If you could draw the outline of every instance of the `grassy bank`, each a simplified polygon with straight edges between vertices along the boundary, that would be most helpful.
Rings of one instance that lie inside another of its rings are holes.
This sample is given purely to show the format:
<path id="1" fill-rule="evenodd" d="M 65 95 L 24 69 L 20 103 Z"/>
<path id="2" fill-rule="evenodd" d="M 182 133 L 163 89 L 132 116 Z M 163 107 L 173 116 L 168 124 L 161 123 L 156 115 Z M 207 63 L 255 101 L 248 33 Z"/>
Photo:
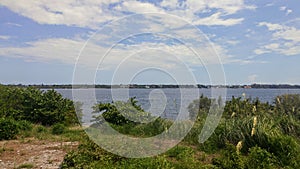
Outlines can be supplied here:
<path id="1" fill-rule="evenodd" d="M 272 104 L 266 103 L 262 103 L 257 99 L 253 100 L 240 98 L 234 98 L 226 103 L 221 121 L 213 134 L 207 141 L 202 144 L 198 142 L 198 137 L 204 124 L 210 106 L 211 100 L 203 96 L 198 100 L 194 101 L 189 107 L 191 116 L 197 116 L 197 120 L 189 133 L 181 143 L 165 153 L 151 158 L 133 159 L 121 157 L 108 152 L 104 150 L 92 142 L 87 138 L 81 145 L 78 150 L 71 152 L 66 156 L 63 164 L 63 168 L 179 168 L 242 168 L 250 169 L 267 168 L 300 168 L 300 132 L 300 95 L 283 95 L 277 97 Z M 110 124 L 110 125 L 121 133 L 133 136 L 146 137 L 152 136 L 163 131 L 171 125 L 171 121 L 158 118 L 154 121 L 148 124 L 138 123 L 126 120 L 120 113 L 113 104 L 99 104 L 96 108 L 104 112 L 103 116 Z M 129 105 L 137 106 L 137 104 L 131 100 L 124 104 L 123 108 Z M 142 116 L 149 116 L 138 107 L 138 108 Z M 136 111 L 134 115 L 138 115 Z"/>

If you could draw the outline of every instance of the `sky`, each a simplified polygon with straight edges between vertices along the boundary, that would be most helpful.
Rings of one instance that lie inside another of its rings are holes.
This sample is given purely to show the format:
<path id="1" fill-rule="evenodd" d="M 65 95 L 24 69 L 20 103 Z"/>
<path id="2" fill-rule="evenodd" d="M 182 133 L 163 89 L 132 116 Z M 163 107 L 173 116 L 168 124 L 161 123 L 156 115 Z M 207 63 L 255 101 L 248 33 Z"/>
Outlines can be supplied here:
<path id="1" fill-rule="evenodd" d="M 282 84 L 300 84 L 300 24 L 300 2 L 293 0 L 189 0 L 142 0 L 138 1 L 128 0 L 84 0 L 80 1 L 70 0 L 63 1 L 59 0 L 48 1 L 44 0 L 28 1 L 0 0 L 0 84 L 69 84 L 73 83 L 122 84 L 132 83 L 145 84 L 191 84 L 195 83 L 204 84 L 246 84 L 259 83 Z"/>

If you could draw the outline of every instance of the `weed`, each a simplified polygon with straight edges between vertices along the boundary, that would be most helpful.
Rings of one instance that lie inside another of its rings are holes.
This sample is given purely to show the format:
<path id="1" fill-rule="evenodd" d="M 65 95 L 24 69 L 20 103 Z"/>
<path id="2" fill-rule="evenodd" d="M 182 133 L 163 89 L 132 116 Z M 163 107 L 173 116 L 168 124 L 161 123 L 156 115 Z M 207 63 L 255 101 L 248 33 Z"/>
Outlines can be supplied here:
<path id="1" fill-rule="evenodd" d="M 34 165 L 32 164 L 28 164 L 30 163 L 26 164 L 28 163 L 24 164 L 22 164 L 15 168 L 18 169 L 26 169 L 24 168 L 29 169 L 34 167 Z"/>

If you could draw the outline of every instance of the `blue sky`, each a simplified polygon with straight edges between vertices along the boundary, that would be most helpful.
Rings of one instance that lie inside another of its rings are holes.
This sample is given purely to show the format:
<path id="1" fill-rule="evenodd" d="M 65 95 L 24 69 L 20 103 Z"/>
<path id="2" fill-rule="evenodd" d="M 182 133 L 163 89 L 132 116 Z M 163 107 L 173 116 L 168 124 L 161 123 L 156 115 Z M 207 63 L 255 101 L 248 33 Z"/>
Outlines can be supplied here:
<path id="1" fill-rule="evenodd" d="M 61 1 L 57 0 L 49 2 L 44 0 L 15 2 L 10 0 L 1 0 L 0 5 L 0 83 L 5 84 L 51 84 L 90 83 L 94 82 L 102 84 L 119 83 L 195 83 L 208 84 L 215 83 L 238 84 L 267 83 L 278 84 L 283 83 L 300 84 L 299 68 L 300 57 L 300 2 L 293 0 L 277 0 L 273 1 L 259 0 L 204 0 L 134 1 L 105 0 Z"/>

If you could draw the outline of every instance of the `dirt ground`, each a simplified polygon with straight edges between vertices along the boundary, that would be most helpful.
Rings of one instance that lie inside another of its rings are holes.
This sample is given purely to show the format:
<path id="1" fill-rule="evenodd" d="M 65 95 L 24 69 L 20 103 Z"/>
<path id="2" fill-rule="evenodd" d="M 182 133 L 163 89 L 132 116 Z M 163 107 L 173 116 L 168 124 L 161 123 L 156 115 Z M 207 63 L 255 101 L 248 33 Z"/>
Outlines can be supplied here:
<path id="1" fill-rule="evenodd" d="M 8 169 L 21 168 L 22 165 L 27 168 L 44 169 L 55 169 L 59 168 L 60 164 L 61 164 L 66 153 L 73 149 L 74 149 L 78 146 L 78 142 L 63 142 L 44 140 L 39 140 L 31 138 L 30 139 L 18 140 L 0 141 L 0 169 Z"/>

